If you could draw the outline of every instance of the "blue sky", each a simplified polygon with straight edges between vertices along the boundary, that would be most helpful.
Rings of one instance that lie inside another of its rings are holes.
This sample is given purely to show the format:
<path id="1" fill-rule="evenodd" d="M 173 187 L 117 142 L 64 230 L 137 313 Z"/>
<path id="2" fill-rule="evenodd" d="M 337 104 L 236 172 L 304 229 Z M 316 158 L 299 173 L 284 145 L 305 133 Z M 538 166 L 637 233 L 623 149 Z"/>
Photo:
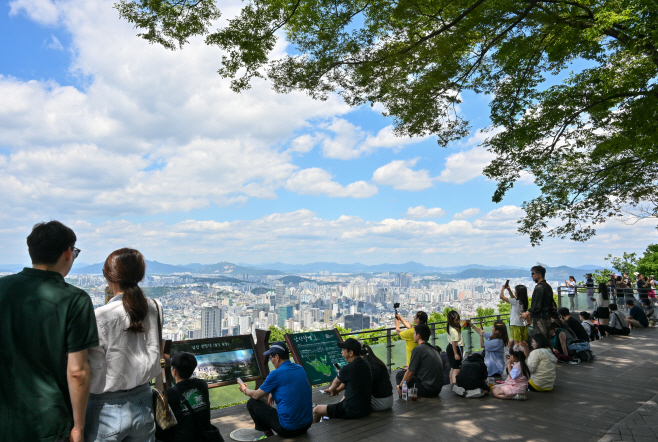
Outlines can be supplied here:
<path id="1" fill-rule="evenodd" d="M 323 261 L 375 263 L 417 261 L 430 265 L 489 264 L 603 264 L 604 255 L 641 250 L 656 239 L 655 225 L 645 222 L 629 227 L 614 221 L 601 228 L 599 236 L 585 245 L 555 239 L 532 249 L 527 238 L 516 235 L 516 220 L 523 215 L 520 205 L 538 193 L 529 176 L 512 190 L 501 205 L 490 202 L 494 187 L 480 172 L 492 157 L 478 145 L 487 137 L 480 130 L 488 126 L 488 97 L 465 93 L 459 110 L 472 123 L 471 135 L 447 148 L 440 148 L 433 139 L 397 139 L 390 134 L 391 121 L 369 106 L 351 110 L 335 95 L 325 102 L 314 101 L 299 93 L 276 95 L 266 82 L 256 82 L 250 91 L 236 95 L 216 73 L 222 52 L 195 40 L 182 51 L 171 52 L 138 39 L 130 25 L 120 20 L 110 1 L 14 0 L 0 8 L 0 134 L 0 176 L 5 188 L 0 206 L 0 264 L 29 262 L 23 241 L 33 223 L 56 218 L 74 227 L 84 262 L 101 262 L 115 247 L 138 247 L 150 259 L 177 264 L 192 262 L 304 262 Z M 225 3 L 225 18 L 240 3 Z M 275 56 L 288 50 L 283 42 L 275 49 Z"/>

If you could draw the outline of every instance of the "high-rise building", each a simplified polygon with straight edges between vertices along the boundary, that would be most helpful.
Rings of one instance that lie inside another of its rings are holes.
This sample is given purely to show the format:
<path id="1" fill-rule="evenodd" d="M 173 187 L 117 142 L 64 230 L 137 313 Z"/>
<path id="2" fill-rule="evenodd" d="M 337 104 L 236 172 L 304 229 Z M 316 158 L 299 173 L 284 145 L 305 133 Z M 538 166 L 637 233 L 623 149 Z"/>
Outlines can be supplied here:
<path id="1" fill-rule="evenodd" d="M 327 309 L 324 310 L 324 323 L 328 324 L 329 323 L 331 322 L 331 310 L 327 308 Z"/>
<path id="2" fill-rule="evenodd" d="M 249 316 L 240 316 L 239 319 L 239 334 L 249 334 L 252 323 L 252 318 Z"/>
<path id="3" fill-rule="evenodd" d="M 224 310 L 219 307 L 208 307 L 201 310 L 201 334 L 200 338 L 203 339 L 217 337 L 221 336 L 222 320 L 224 319 Z"/>
<path id="4" fill-rule="evenodd" d="M 360 313 L 349 315 L 345 315 L 344 323 L 344 327 L 353 331 L 358 331 L 363 329 L 370 328 L 371 324 L 371 320 L 370 316 L 364 315 Z"/>
<path id="5" fill-rule="evenodd" d="M 285 304 L 285 298 L 286 292 L 285 285 L 279 282 L 280 283 L 276 283 L 275 288 L 275 304 L 277 307 Z"/>
<path id="6" fill-rule="evenodd" d="M 395 279 L 395 285 L 402 288 L 407 288 L 411 287 L 413 282 L 413 278 L 411 274 L 402 272 L 398 274 Z"/>
<path id="7" fill-rule="evenodd" d="M 282 305 L 278 307 L 278 326 L 282 328 L 286 326 L 287 320 L 293 318 L 294 310 L 293 306 L 289 305 Z"/>

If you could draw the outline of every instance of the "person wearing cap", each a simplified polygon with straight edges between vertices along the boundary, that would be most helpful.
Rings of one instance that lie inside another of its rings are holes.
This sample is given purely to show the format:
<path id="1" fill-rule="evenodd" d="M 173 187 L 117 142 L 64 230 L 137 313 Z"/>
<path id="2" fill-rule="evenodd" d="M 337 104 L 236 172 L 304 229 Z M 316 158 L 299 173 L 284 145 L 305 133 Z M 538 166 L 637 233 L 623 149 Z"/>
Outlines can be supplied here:
<path id="1" fill-rule="evenodd" d="M 349 363 L 340 369 L 337 378 L 340 383 L 335 392 L 345 391 L 344 399 L 338 403 L 316 406 L 313 411 L 313 422 L 318 424 L 323 416 L 342 419 L 358 419 L 368 416 L 371 412 L 372 376 L 369 364 L 361 357 L 362 347 L 361 343 L 353 338 L 349 338 L 337 344 L 342 350 L 342 357 Z"/>
<path id="2" fill-rule="evenodd" d="M 264 355 L 270 357 L 270 361 L 275 368 L 267 377 L 259 389 L 255 390 L 248 389 L 246 384 L 240 384 L 240 390 L 250 398 L 247 403 L 247 408 L 250 415 L 255 424 L 255 429 L 264 432 L 267 437 L 272 436 L 276 433 L 285 438 L 297 436 L 306 433 L 312 424 L 313 418 L 313 409 L 310 384 L 303 367 L 290 361 L 289 352 L 286 342 L 281 341 L 272 343 Z M 259 400 L 269 394 L 267 403 Z M 271 407 L 276 403 L 276 408 Z"/>

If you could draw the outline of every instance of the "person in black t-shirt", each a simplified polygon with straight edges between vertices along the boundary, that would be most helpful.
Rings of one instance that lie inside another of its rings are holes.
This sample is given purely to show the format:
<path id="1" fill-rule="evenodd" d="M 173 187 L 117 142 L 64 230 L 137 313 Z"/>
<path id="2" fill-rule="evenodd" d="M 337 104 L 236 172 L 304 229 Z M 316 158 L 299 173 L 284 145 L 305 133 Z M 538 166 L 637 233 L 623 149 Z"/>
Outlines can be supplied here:
<path id="1" fill-rule="evenodd" d="M 362 355 L 364 360 L 369 364 L 373 378 L 371 403 L 372 411 L 382 411 L 390 409 L 393 404 L 393 389 L 388 370 L 384 362 L 379 359 L 368 345 L 363 345 Z"/>
<path id="2" fill-rule="evenodd" d="M 178 423 L 169 429 L 163 430 L 156 426 L 156 439 L 165 442 L 196 442 L 205 440 L 204 431 L 211 428 L 210 417 L 210 407 L 209 392 L 207 382 L 199 379 L 190 379 L 197 365 L 196 357 L 189 353 L 182 352 L 175 355 L 171 361 L 171 372 L 177 384 L 167 390 L 168 401 Z"/>
<path id="3" fill-rule="evenodd" d="M 415 329 L 414 340 L 418 345 L 413 349 L 408 370 L 404 371 L 399 371 L 396 375 L 396 379 L 398 394 L 401 395 L 403 382 L 407 382 L 409 388 L 414 387 L 418 388 L 417 397 L 435 397 L 439 395 L 444 384 L 444 379 L 443 362 L 440 355 L 441 350 L 428 342 L 431 335 L 431 329 L 425 324 L 418 324 Z"/>
<path id="4" fill-rule="evenodd" d="M 340 402 L 333 404 L 316 406 L 313 411 L 313 423 L 318 423 L 324 415 L 331 418 L 352 419 L 358 419 L 368 416 L 371 412 L 372 376 L 369 364 L 360 356 L 362 349 L 361 343 L 355 339 L 349 338 L 342 342 L 338 342 L 338 347 L 342 348 L 342 356 L 349 363 L 340 369 L 337 379 L 341 382 L 339 386 L 329 393 L 335 395 L 341 391 L 345 391 L 344 399 Z"/>
<path id="5" fill-rule="evenodd" d="M 558 308 L 558 313 L 562 319 L 567 325 L 574 333 L 578 339 L 587 342 L 591 341 L 589 335 L 581 323 L 581 322 L 571 316 L 569 309 L 565 307 Z"/>

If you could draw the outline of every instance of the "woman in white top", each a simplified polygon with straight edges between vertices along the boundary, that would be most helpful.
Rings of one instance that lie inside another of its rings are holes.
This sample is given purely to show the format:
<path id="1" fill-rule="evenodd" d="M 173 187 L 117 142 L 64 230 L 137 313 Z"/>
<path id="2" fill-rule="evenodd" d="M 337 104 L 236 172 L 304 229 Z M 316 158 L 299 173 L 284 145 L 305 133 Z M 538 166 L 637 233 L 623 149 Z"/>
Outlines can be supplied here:
<path id="1" fill-rule="evenodd" d="M 568 280 L 565 279 L 565 284 L 567 287 L 568 295 L 570 303 L 570 311 L 576 311 L 575 299 L 577 292 L 577 284 L 576 280 L 574 276 L 569 276 Z"/>
<path id="2" fill-rule="evenodd" d="M 149 381 L 157 376 L 160 371 L 160 355 L 158 325 L 158 317 L 162 310 L 161 305 L 147 298 L 137 284 L 145 277 L 146 264 L 143 255 L 137 250 L 125 248 L 114 251 L 104 262 L 103 273 L 114 295 L 108 304 L 95 310 L 99 337 L 99 346 L 89 349 L 89 360 L 91 372 L 90 398 L 87 409 L 85 428 L 85 441 L 154 441 L 155 426 L 152 395 Z"/>
<path id="3" fill-rule="evenodd" d="M 610 318 L 610 312 L 609 307 L 610 303 L 609 288 L 605 283 L 600 283 L 598 288 L 598 292 L 596 300 L 597 310 L 597 317 L 601 325 L 608 325 Z"/>
<path id="4" fill-rule="evenodd" d="M 527 323 L 521 318 L 521 314 L 527 311 L 528 307 L 528 301 L 527 288 L 523 285 L 517 285 L 513 294 L 508 281 L 505 286 L 501 289 L 500 299 L 510 304 L 510 339 L 515 342 L 524 342 L 528 340 Z M 509 298 L 505 296 L 505 289 L 509 292 L 510 296 Z"/>

